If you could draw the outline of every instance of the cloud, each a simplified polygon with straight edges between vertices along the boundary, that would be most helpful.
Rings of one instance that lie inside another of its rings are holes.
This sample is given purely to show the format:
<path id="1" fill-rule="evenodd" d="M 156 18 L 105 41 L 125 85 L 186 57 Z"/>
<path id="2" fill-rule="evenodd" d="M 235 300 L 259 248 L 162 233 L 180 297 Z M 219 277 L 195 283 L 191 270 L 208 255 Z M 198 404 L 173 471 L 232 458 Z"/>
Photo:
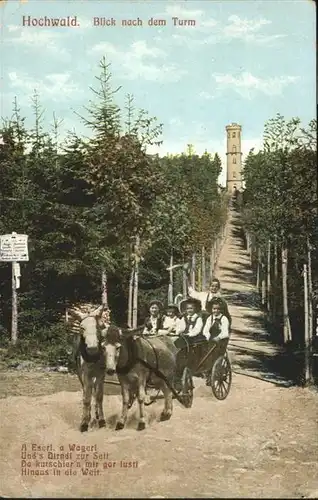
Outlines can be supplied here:
<path id="1" fill-rule="evenodd" d="M 37 90 L 41 98 L 46 99 L 51 99 L 56 101 L 67 100 L 71 97 L 78 96 L 79 92 L 81 92 L 77 84 L 71 80 L 71 77 L 69 73 L 52 73 L 45 76 L 43 80 L 39 79 L 34 79 L 24 74 L 11 71 L 8 76 L 12 89 L 18 89 L 20 93 L 32 97 L 34 90 Z"/>
<path id="2" fill-rule="evenodd" d="M 13 32 L 17 31 L 21 29 L 21 27 L 17 25 L 8 25 L 7 28 L 9 32 Z"/>
<path id="3" fill-rule="evenodd" d="M 246 36 L 256 32 L 260 30 L 262 26 L 266 25 L 271 24 L 271 21 L 265 19 L 253 20 L 242 19 L 235 15 L 233 15 L 228 18 L 229 24 L 225 26 L 223 32 L 225 36 L 232 39 L 237 38 L 245 38 Z"/>
<path id="4" fill-rule="evenodd" d="M 284 34 L 266 34 L 262 33 L 262 29 L 272 23 L 271 21 L 263 18 L 255 19 L 243 19 L 235 15 L 228 17 L 228 22 L 224 25 L 213 19 L 203 20 L 197 25 L 195 30 L 189 30 L 185 36 L 178 33 L 172 35 L 172 39 L 178 44 L 187 46 L 192 49 L 203 45 L 207 45 L 227 43 L 234 41 L 250 42 L 259 45 L 271 45 L 276 41 L 287 36 Z M 195 38 L 192 36 L 195 34 L 204 36 Z"/>
<path id="5" fill-rule="evenodd" d="M 146 42 L 144 41 L 137 41 L 133 43 L 132 42 L 130 54 L 131 55 L 136 58 L 140 58 L 148 56 L 151 57 L 155 58 L 160 57 L 165 57 L 165 52 L 161 49 L 154 47 L 150 48 L 148 47 Z"/>
<path id="6" fill-rule="evenodd" d="M 170 128 L 171 127 L 182 127 L 184 126 L 184 122 L 178 118 L 171 118 L 169 121 Z"/>
<path id="7" fill-rule="evenodd" d="M 212 19 L 205 20 L 207 21 L 202 21 L 199 26 L 205 28 L 210 29 L 211 27 L 215 27 L 218 23 L 219 22 L 215 20 L 211 18 Z"/>
<path id="8" fill-rule="evenodd" d="M 141 79 L 160 82 L 177 82 L 187 71 L 180 68 L 176 65 L 172 63 L 168 64 L 163 64 L 161 59 L 165 59 L 167 55 L 162 49 L 155 47 L 149 47 L 145 41 L 141 40 L 132 43 L 129 50 L 120 50 L 112 44 L 108 42 L 102 42 L 96 45 L 89 50 L 90 53 L 102 55 L 105 54 L 113 59 L 113 63 L 117 65 L 119 70 L 123 73 L 124 77 L 130 80 Z M 150 62 L 154 58 L 159 63 Z"/>
<path id="9" fill-rule="evenodd" d="M 207 100 L 211 100 L 216 98 L 216 96 L 209 93 L 205 91 L 202 91 L 198 94 L 199 98 Z"/>
<path id="10" fill-rule="evenodd" d="M 204 11 L 200 10 L 192 10 L 185 8 L 180 5 L 170 5 L 166 7 L 165 11 L 165 15 L 169 15 L 172 17 L 176 17 L 186 19 L 191 19 L 196 20 L 199 18 L 201 18 L 204 13 Z"/>
<path id="11" fill-rule="evenodd" d="M 261 93 L 270 96 L 280 95 L 285 87 L 298 81 L 301 77 L 297 76 L 286 76 L 263 78 L 264 79 L 254 76 L 248 72 L 244 72 L 237 77 L 230 74 L 213 74 L 212 76 L 217 84 L 219 90 L 232 89 L 244 97 L 251 99 L 257 93 Z"/>
<path id="12" fill-rule="evenodd" d="M 228 18 L 229 23 L 223 29 L 223 35 L 225 40 L 241 40 L 247 42 L 261 43 L 265 43 L 287 36 L 282 34 L 269 35 L 265 35 L 259 32 L 263 27 L 272 23 L 272 21 L 263 18 L 251 20 L 245 19 L 241 19 L 239 16 L 233 15 Z"/>
<path id="13" fill-rule="evenodd" d="M 18 31 L 20 36 L 13 36 L 4 38 L 4 42 L 13 45 L 21 45 L 25 47 L 48 52 L 52 55 L 57 55 L 61 59 L 65 60 L 71 57 L 67 50 L 56 42 L 64 35 L 54 30 L 41 30 L 21 29 L 21 27 L 17 30 L 15 25 L 9 25 L 8 28 L 9 32 L 14 33 Z"/>

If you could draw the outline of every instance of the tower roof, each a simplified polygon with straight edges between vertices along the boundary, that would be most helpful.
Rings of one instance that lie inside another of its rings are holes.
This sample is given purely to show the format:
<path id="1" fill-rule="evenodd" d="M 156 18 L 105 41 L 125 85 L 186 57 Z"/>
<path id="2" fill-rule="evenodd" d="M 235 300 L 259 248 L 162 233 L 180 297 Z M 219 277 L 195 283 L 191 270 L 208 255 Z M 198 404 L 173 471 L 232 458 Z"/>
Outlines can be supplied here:
<path id="1" fill-rule="evenodd" d="M 225 127 L 226 129 L 230 129 L 234 128 L 236 129 L 240 129 L 242 128 L 241 125 L 240 125 L 237 123 L 234 122 L 230 124 Z"/>

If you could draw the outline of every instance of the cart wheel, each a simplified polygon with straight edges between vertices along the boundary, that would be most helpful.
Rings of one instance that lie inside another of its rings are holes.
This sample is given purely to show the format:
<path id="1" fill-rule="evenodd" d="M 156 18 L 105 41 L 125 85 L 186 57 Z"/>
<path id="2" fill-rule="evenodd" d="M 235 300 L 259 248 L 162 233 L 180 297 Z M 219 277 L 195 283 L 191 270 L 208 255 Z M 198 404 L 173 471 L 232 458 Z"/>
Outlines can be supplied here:
<path id="1" fill-rule="evenodd" d="M 217 358 L 211 371 L 211 388 L 214 395 L 218 400 L 224 400 L 229 393 L 231 385 L 232 379 L 232 374 L 231 365 L 227 355 Z"/>
<path id="2" fill-rule="evenodd" d="M 193 400 L 193 390 L 194 386 L 193 385 L 192 376 L 190 371 L 189 368 L 185 367 L 183 371 L 182 378 L 182 388 L 180 396 L 181 396 L 183 404 L 186 408 L 190 408 L 192 406 Z"/>

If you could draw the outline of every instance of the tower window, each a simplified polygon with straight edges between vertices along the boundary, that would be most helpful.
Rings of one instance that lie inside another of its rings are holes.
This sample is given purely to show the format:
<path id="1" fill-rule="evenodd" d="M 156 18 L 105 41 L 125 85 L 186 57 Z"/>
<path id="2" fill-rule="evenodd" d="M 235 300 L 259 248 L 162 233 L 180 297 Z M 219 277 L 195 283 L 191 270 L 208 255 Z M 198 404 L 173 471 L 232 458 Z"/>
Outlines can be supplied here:
<path id="1" fill-rule="evenodd" d="M 233 157 L 233 164 L 236 164 L 236 159 L 237 158 Z"/>
<path id="2" fill-rule="evenodd" d="M 236 172 L 233 172 L 233 178 L 236 178 Z"/>
<path id="3" fill-rule="evenodd" d="M 232 138 L 235 138 L 236 137 L 236 133 L 234 131 L 232 134 Z"/>
<path id="4" fill-rule="evenodd" d="M 234 145 L 232 149 L 235 154 L 236 152 L 236 146 Z"/>
<path id="5" fill-rule="evenodd" d="M 228 132 L 228 137 L 230 140 L 230 132 Z"/>

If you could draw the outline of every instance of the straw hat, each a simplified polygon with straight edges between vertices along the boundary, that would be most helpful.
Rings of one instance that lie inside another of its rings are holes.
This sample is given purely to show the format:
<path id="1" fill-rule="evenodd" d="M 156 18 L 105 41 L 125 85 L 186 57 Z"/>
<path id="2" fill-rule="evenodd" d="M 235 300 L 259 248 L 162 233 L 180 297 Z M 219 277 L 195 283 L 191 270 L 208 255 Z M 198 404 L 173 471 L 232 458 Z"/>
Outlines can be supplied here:
<path id="1" fill-rule="evenodd" d="M 152 305 L 157 305 L 160 310 L 164 309 L 163 308 L 163 303 L 159 300 L 155 299 L 151 301 L 150 300 L 149 306 L 149 310 Z"/>
<path id="2" fill-rule="evenodd" d="M 201 311 L 201 302 L 200 300 L 189 297 L 190 298 L 185 299 L 180 302 L 179 307 L 181 313 L 184 313 L 188 304 L 192 304 L 194 306 L 196 314 L 197 313 Z"/>

